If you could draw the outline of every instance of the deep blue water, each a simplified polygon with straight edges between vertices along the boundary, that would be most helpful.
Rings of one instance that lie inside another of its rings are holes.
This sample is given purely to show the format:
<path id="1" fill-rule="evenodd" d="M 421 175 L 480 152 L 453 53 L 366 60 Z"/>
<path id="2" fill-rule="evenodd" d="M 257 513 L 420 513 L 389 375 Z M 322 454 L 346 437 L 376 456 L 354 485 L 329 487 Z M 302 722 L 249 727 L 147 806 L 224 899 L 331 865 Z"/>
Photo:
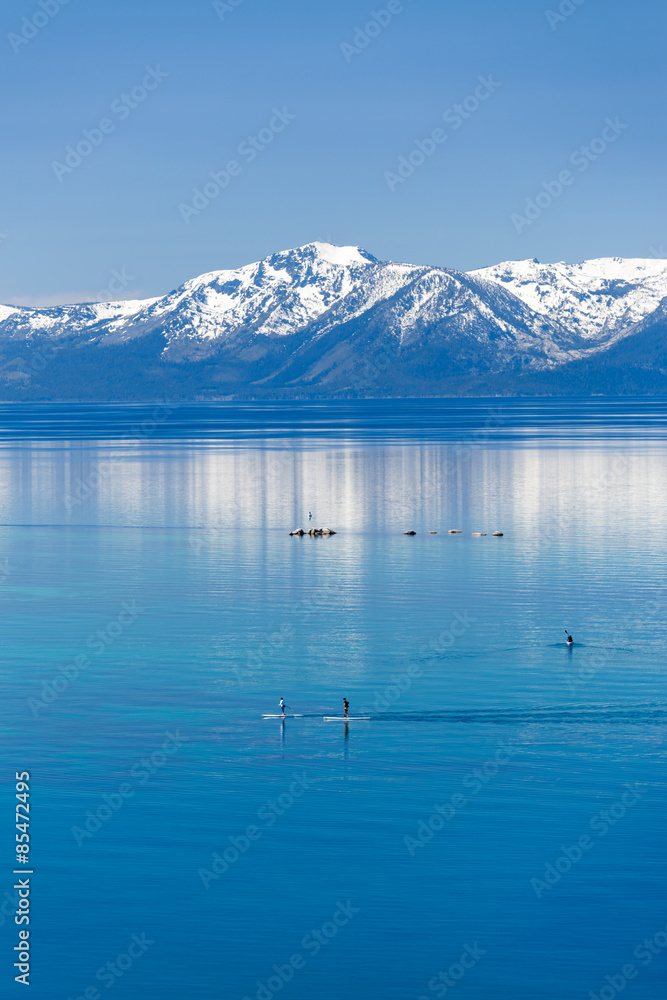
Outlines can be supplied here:
<path id="1" fill-rule="evenodd" d="M 667 929 L 665 830 L 667 451 L 667 400 L 455 400 L 152 407 L 0 406 L 0 606 L 2 610 L 2 900 L 14 885 L 14 771 L 31 771 L 33 996 L 50 1000 L 111 995 L 136 1000 L 233 1000 L 450 997 L 565 1000 L 613 990 L 624 964 L 636 967 L 624 995 L 651 1000 L 664 995 L 667 943 L 641 948 Z M 0 911 L 3 995 L 21 995 L 11 967 L 17 933 L 10 904 Z M 369 723 L 324 723 L 321 716 L 341 714 L 343 695 Z M 262 721 L 282 696 L 304 718 Z M 336 530 L 330 538 L 289 538 L 292 529 L 313 524 Z M 567 650 L 564 629 L 572 630 L 577 644 Z"/>

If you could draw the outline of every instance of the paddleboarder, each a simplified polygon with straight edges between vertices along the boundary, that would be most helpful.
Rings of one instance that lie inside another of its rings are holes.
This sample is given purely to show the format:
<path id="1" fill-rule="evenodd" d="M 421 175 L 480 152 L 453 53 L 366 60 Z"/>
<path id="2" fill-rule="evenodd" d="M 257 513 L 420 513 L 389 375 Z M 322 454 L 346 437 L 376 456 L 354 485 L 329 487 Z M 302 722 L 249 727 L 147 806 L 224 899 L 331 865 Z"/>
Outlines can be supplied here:
<path id="1" fill-rule="evenodd" d="M 279 704 L 282 714 L 282 718 L 285 718 L 285 710 L 287 706 L 286 705 L 282 696 L 279 703 Z"/>
<path id="2" fill-rule="evenodd" d="M 344 697 L 343 701 L 344 707 L 344 711 L 345 719 L 349 719 L 349 703 L 346 697 Z"/>

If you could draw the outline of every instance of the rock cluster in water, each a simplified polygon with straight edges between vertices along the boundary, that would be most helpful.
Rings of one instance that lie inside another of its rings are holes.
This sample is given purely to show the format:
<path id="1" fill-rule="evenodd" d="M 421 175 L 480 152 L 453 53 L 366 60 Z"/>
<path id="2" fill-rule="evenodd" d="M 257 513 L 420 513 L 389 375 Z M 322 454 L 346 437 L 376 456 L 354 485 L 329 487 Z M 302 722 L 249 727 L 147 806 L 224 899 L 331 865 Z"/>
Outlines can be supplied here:
<path id="1" fill-rule="evenodd" d="M 328 528 L 311 528 L 306 532 L 302 527 L 290 532 L 290 536 L 304 537 L 306 534 L 313 537 L 318 536 L 331 536 L 336 534 L 336 532 Z"/>
<path id="2" fill-rule="evenodd" d="M 338 533 L 328 528 L 311 528 L 306 532 L 302 527 L 290 532 L 290 536 L 296 536 L 301 537 L 308 535 L 313 537 L 320 536 L 331 536 Z M 476 532 L 472 532 L 471 537 L 486 537 L 486 533 Z M 463 533 L 458 529 L 450 529 L 447 534 L 454 535 Z M 418 533 L 413 530 L 408 530 L 403 532 L 404 535 L 414 536 Z M 503 532 L 495 531 L 492 537 L 503 537 Z M 430 531 L 429 534 L 436 535 L 437 531 Z"/>
<path id="3" fill-rule="evenodd" d="M 463 533 L 460 529 L 449 529 L 447 534 L 456 535 Z M 475 532 L 471 533 L 471 537 L 486 537 L 488 533 Z M 404 531 L 403 534 L 413 536 L 417 534 L 413 529 L 408 531 Z M 493 533 L 493 537 L 503 537 L 503 532 L 495 531 Z M 439 533 L 436 531 L 430 531 L 429 535 L 435 535 Z"/>

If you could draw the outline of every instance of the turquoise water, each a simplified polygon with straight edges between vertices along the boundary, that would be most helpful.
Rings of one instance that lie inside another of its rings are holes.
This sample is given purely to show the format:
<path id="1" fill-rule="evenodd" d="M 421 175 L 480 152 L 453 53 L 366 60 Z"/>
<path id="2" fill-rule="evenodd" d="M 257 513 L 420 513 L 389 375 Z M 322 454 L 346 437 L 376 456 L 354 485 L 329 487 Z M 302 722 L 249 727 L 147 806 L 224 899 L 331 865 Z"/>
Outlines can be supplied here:
<path id="1" fill-rule="evenodd" d="M 149 407 L 0 406 L 0 600 L 3 634 L 2 844 L 0 940 L 8 996 L 21 991 L 13 972 L 14 771 L 31 771 L 33 996 L 50 1000 L 110 995 L 145 1000 L 308 998 L 583 998 L 621 993 L 651 1000 L 663 995 L 667 966 L 665 832 L 667 453 L 667 401 L 482 400 Z M 343 696 L 371 722 L 324 723 L 322 716 L 341 714 Z M 292 529 L 313 524 L 338 532 L 329 538 L 289 538 Z M 262 721 L 282 697 L 301 718 Z M 567 650 L 564 629 L 572 630 L 577 644 Z"/>

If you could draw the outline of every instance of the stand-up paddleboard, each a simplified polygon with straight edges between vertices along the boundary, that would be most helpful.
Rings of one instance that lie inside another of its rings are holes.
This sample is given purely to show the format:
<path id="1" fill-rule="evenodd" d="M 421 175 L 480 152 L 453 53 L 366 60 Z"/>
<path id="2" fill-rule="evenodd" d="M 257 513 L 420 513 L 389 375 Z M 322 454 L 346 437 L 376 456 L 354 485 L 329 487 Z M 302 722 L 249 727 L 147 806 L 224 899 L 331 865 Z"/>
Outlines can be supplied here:
<path id="1" fill-rule="evenodd" d="M 272 715 L 262 715 L 262 719 L 271 719 L 294 718 L 300 718 L 305 716 L 299 714 L 291 715 L 286 715 L 284 716 L 280 714 L 278 715 L 270 714 Z"/>
<path id="2" fill-rule="evenodd" d="M 342 717 L 323 717 L 323 721 L 341 721 L 345 722 L 354 721 L 370 721 L 370 717 L 352 717 L 348 718 Z"/>

